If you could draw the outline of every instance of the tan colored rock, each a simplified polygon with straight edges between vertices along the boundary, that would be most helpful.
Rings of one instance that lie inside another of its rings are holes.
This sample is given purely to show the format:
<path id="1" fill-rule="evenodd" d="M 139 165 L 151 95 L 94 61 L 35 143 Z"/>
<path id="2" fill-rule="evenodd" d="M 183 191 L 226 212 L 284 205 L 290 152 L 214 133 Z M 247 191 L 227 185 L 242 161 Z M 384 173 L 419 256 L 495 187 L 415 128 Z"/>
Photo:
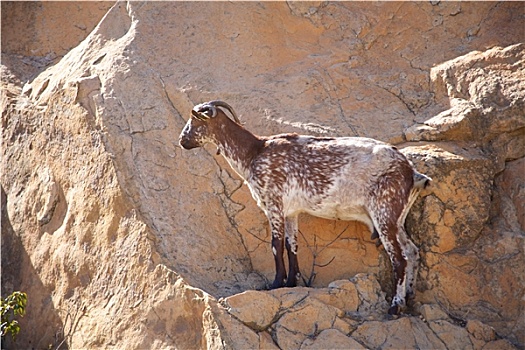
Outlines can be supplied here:
<path id="1" fill-rule="evenodd" d="M 69 347 L 74 348 L 298 348 L 343 339 L 348 333 L 362 345 L 375 348 L 407 346 L 423 348 L 464 347 L 482 347 L 522 345 L 524 329 L 522 297 L 525 290 L 519 173 L 524 155 L 523 109 L 523 53 L 520 3 L 281 3 L 229 3 L 167 2 L 84 4 L 46 3 L 27 9 L 28 4 L 2 2 L 2 81 L 2 284 L 2 295 L 12 288 L 26 291 L 31 301 L 16 345 L 27 348 Z M 299 252 L 301 272 L 309 285 L 326 288 L 333 280 L 353 279 L 350 284 L 316 290 L 301 288 L 266 292 L 280 301 L 279 319 L 260 333 L 233 318 L 214 298 L 264 288 L 273 277 L 274 269 L 267 222 L 243 184 L 212 147 L 186 152 L 179 150 L 176 139 L 194 103 L 217 98 L 229 101 L 240 114 L 248 129 L 260 134 L 295 132 L 329 136 L 363 135 L 401 144 L 419 169 L 435 179 L 415 204 L 406 227 L 421 249 L 421 265 L 416 302 L 445 304 L 457 318 L 478 319 L 508 340 L 483 340 L 473 324 L 470 332 L 443 319 L 430 321 L 445 345 L 423 321 L 410 316 L 387 322 L 383 318 L 392 281 L 390 266 L 382 248 L 376 247 L 364 225 L 302 217 Z M 95 22 L 112 6 L 99 24 Z"/>
<path id="2" fill-rule="evenodd" d="M 507 340 L 503 339 L 498 340 L 492 341 L 486 344 L 482 349 L 485 350 L 515 350 L 518 348 L 513 345 Z"/>
<path id="3" fill-rule="evenodd" d="M 260 332 L 259 335 L 259 349 L 264 350 L 262 349 L 275 350 L 273 349 L 277 350 L 280 348 L 275 345 L 275 344 L 269 333 L 265 332 Z"/>
<path id="4" fill-rule="evenodd" d="M 300 348 L 301 350 L 316 349 L 366 349 L 362 345 L 355 340 L 351 338 L 346 336 L 338 330 L 334 329 L 328 329 L 323 331 L 314 339 L 306 339 L 303 343 Z"/>
<path id="5" fill-rule="evenodd" d="M 514 94 L 523 94 L 520 88 L 520 78 L 524 74 L 522 65 L 525 46 L 521 43 L 505 47 L 495 47 L 485 51 L 473 51 L 464 56 L 458 57 L 436 66 L 431 69 L 430 76 L 439 98 L 444 98 L 469 100 L 476 105 L 495 106 L 502 108 L 509 108 L 508 104 L 509 100 L 515 98 Z M 506 83 L 498 86 L 497 82 L 490 79 L 483 79 L 494 71 L 499 71 Z M 518 118 L 509 119 L 502 124 L 494 123 L 490 128 L 494 130 L 512 121 L 518 122 Z"/>
<path id="6" fill-rule="evenodd" d="M 477 320 L 469 320 L 466 325 L 466 329 L 470 334 L 470 339 L 475 349 L 481 349 L 496 339 L 496 334 L 493 328 Z"/>
<path id="7" fill-rule="evenodd" d="M 388 304 L 386 301 L 385 295 L 380 286 L 376 278 L 371 277 L 373 276 L 362 274 L 358 274 L 351 279 L 352 282 L 355 283 L 360 302 L 358 309 L 358 312 L 363 312 L 365 313 L 373 311 L 380 312 L 384 312 L 384 310 L 388 309 Z"/>
<path id="8" fill-rule="evenodd" d="M 473 345 L 466 329 L 452 324 L 445 320 L 438 320 L 429 322 L 429 326 L 432 330 L 447 347 L 451 349 L 473 349 Z"/>
<path id="9" fill-rule="evenodd" d="M 290 349 L 298 349 L 306 338 L 315 334 L 323 330 L 332 328 L 337 317 L 343 317 L 342 311 L 331 306 L 325 304 L 314 298 L 308 298 L 295 305 L 293 309 L 286 311 L 275 324 L 275 337 L 280 347 Z"/>
<path id="10" fill-rule="evenodd" d="M 484 324 L 477 320 L 469 320 L 466 325 L 467 331 L 475 338 L 487 342 L 492 341 L 496 339 L 496 334 L 493 328 Z"/>
<path id="11" fill-rule="evenodd" d="M 337 281 L 329 288 L 316 289 L 306 288 L 285 288 L 264 292 L 249 291 L 226 298 L 222 302 L 228 313 L 249 327 L 247 333 L 237 326 L 230 320 L 220 321 L 225 329 L 225 335 L 233 331 L 238 334 L 230 335 L 229 339 L 239 347 L 254 347 L 256 343 L 253 331 L 259 331 L 266 328 L 271 324 L 270 330 L 279 347 L 290 348 L 299 348 L 304 340 L 326 329 L 336 330 L 342 334 L 348 334 L 355 329 L 352 320 L 345 318 L 345 311 L 333 306 L 354 304 L 358 303 L 356 290 L 351 281 Z M 261 348 L 264 341 L 269 341 L 267 332 L 260 332 L 259 336 Z M 354 291 L 350 294 L 345 294 L 345 292 Z M 337 296 L 341 296 L 341 300 L 337 300 Z M 269 344 L 273 345 L 273 339 Z"/>
<path id="12" fill-rule="evenodd" d="M 252 329 L 259 330 L 265 330 L 275 319 L 280 308 L 280 301 L 271 295 L 263 292 L 253 291 L 247 291 L 224 299 L 224 303 L 227 308 L 228 312 Z"/>
<path id="13" fill-rule="evenodd" d="M 350 335 L 368 348 L 393 349 L 425 348 L 432 349 L 456 349 L 455 344 L 442 342 L 435 334 L 430 331 L 427 325 L 418 318 L 412 317 L 403 317 L 397 320 L 384 322 L 374 321 L 365 322 L 360 326 Z"/>
<path id="14" fill-rule="evenodd" d="M 523 184 L 523 170 L 525 167 L 525 158 L 522 158 L 510 161 L 506 165 L 504 170 L 500 177 L 496 178 L 497 187 L 500 188 L 502 193 L 498 197 L 498 203 L 501 207 L 501 220 L 504 220 L 506 226 L 515 232 L 525 232 L 525 206 L 521 205 L 525 202 L 525 192 L 522 188 Z M 521 138 L 525 140 L 525 136 Z"/>
<path id="15" fill-rule="evenodd" d="M 428 265 L 428 275 L 425 267 L 421 272 L 425 285 L 421 288 L 432 290 L 436 285 L 454 310 L 462 309 L 461 314 L 472 316 L 472 305 L 487 305 L 477 309 L 476 316 L 507 335 L 510 328 L 524 326 L 520 320 L 512 326 L 496 321 L 489 321 L 492 305 L 496 306 L 501 298 L 509 300 L 505 308 L 506 318 L 513 319 L 524 308 L 516 303 L 523 290 L 523 282 L 519 288 L 510 287 L 515 283 L 502 282 L 522 280 L 518 276 L 525 271 L 511 255 L 518 254 L 512 247 L 522 245 L 523 230 L 516 216 L 520 207 L 512 198 L 519 192 L 508 187 L 514 181 L 508 179 L 521 178 L 515 171 L 515 159 L 523 156 L 523 105 L 523 90 L 520 86 L 525 73 L 522 67 L 524 46 L 519 44 L 504 48 L 496 48 L 483 52 L 472 53 L 437 67 L 431 72 L 436 91 L 449 97 L 452 108 L 420 125 L 416 125 L 407 131 L 407 139 L 458 140 L 472 140 L 472 145 L 482 150 L 481 159 L 473 154 L 466 155 L 451 148 L 446 151 L 461 156 L 457 160 L 467 168 L 477 167 L 467 181 L 480 184 L 485 190 L 474 195 L 477 190 L 465 183 L 461 184 L 464 175 L 458 174 L 455 168 L 448 178 L 440 179 L 438 174 L 432 176 L 437 180 L 431 195 L 425 198 L 427 224 L 436 225 L 430 230 L 421 227 L 422 217 L 417 218 L 418 209 L 411 211 L 416 217 L 414 221 L 409 217 L 409 225 L 417 232 L 426 231 L 435 232 L 437 240 L 425 238 L 421 240 L 433 253 L 423 253 L 423 265 Z M 468 246 L 470 241 L 476 246 L 469 248 L 467 254 L 451 254 L 444 257 L 441 253 Z M 420 294 L 421 300 L 435 300 L 437 290 Z M 412 160 L 430 165 L 432 158 L 415 156 Z M 479 61 L 479 69 L 466 70 L 467 65 Z M 409 136 L 417 129 L 424 138 Z M 498 87 L 503 76 L 509 81 Z M 436 164 L 433 168 L 443 170 L 447 167 Z M 439 181 L 448 187 L 442 191 L 439 187 Z M 454 190 L 454 181 L 463 189 Z M 468 285 L 472 288 L 457 288 L 458 285 Z M 476 214 L 470 208 L 476 208 Z"/>
<path id="16" fill-rule="evenodd" d="M 223 334 L 221 334 L 223 339 L 226 339 L 225 343 L 229 345 L 234 349 L 260 348 L 260 335 L 256 333 L 252 328 L 246 327 L 243 323 L 236 319 L 231 317 L 221 317 L 220 322 L 221 326 L 224 330 Z M 269 343 L 265 341 L 265 345 L 269 346 Z"/>
<path id="17" fill-rule="evenodd" d="M 370 238 L 371 233 L 363 224 L 355 222 L 333 221 L 302 215 L 300 219 L 301 223 L 301 230 L 299 252 L 302 277 L 308 281 L 312 281 L 308 286 L 319 287 L 325 287 L 334 280 L 349 278 L 359 273 L 376 272 L 384 268 L 381 264 L 380 257 L 381 252 Z"/>
<path id="18" fill-rule="evenodd" d="M 347 313 L 357 311 L 359 304 L 359 299 L 357 289 L 355 284 L 348 280 L 338 280 L 330 283 L 327 289 L 321 289 L 310 292 L 310 295 L 320 300 L 324 303 L 335 307 Z"/>
<path id="19" fill-rule="evenodd" d="M 524 102 L 525 95 L 521 86 L 525 73 L 523 66 L 525 51 L 525 44 L 517 44 L 504 48 L 498 47 L 482 52 L 475 51 L 432 68 L 430 75 L 438 99 L 450 99 L 451 108 L 434 117 L 427 120 L 421 125 L 415 125 L 408 129 L 406 133 L 407 140 L 411 141 L 428 140 L 456 140 L 481 142 L 485 138 L 492 139 L 495 134 L 517 130 L 525 126 L 523 119 L 519 116 L 524 107 Z M 497 79 L 486 79 L 492 74 L 496 75 Z M 505 83 L 501 85 L 501 79 L 505 79 Z"/>
<path id="20" fill-rule="evenodd" d="M 421 171 L 428 171 L 434 180 L 429 189 L 431 193 L 422 200 L 424 204 L 422 212 L 418 210 L 413 210 L 414 222 L 410 222 L 410 226 L 414 232 L 413 237 L 433 250 L 439 253 L 445 253 L 455 248 L 472 242 L 478 237 L 489 217 L 491 188 L 491 180 L 494 176 L 494 170 L 492 161 L 484 156 L 482 152 L 474 149 L 465 150 L 455 146 L 450 147 L 444 144 L 430 146 L 408 147 L 403 149 L 403 153 L 420 165 Z M 425 237 L 417 237 L 418 232 L 426 232 Z M 421 225 L 429 225 L 434 228 L 425 227 Z"/>
<path id="21" fill-rule="evenodd" d="M 480 107 L 468 101 L 460 99 L 453 99 L 451 102 L 452 108 L 443 112 L 432 118 L 425 121 L 423 125 L 416 124 L 406 130 L 405 135 L 408 141 L 413 141 L 430 140 L 434 141 L 447 140 L 471 140 L 477 137 L 479 134 L 476 123 L 481 117 Z"/>
<path id="22" fill-rule="evenodd" d="M 449 317 L 438 305 L 434 304 L 425 304 L 427 305 L 422 305 L 419 310 L 421 314 L 425 321 L 445 320 L 449 319 Z"/>
<path id="23" fill-rule="evenodd" d="M 96 2 L 83 1 L 74 3 L 63 3 L 58 8 L 55 4 L 45 3 L 37 4 L 14 2 L 2 4 L 2 49 L 9 52 L 15 52 L 20 55 L 29 56 L 41 56 L 52 55 L 53 57 L 65 55 L 70 49 L 78 45 L 92 30 L 113 4 L 100 1 Z M 19 20 L 22 18 L 32 18 L 29 29 L 26 22 Z"/>

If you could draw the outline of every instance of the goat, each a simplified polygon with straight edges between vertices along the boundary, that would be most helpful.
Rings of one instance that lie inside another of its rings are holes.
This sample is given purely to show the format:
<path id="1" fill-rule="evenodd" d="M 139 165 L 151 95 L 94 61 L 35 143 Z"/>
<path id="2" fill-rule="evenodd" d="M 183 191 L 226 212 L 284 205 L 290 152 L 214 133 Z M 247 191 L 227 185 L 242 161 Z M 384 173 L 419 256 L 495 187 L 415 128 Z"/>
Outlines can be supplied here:
<path id="1" fill-rule="evenodd" d="M 217 146 L 217 154 L 222 153 L 229 164 L 246 183 L 258 205 L 265 213 L 269 221 L 272 237 L 272 248 L 277 273 L 270 288 L 295 287 L 300 276 L 297 255 L 298 215 L 302 213 L 329 219 L 356 220 L 365 223 L 372 233 L 372 237 L 378 237 L 385 248 L 393 267 L 395 282 L 395 288 L 389 314 L 398 314 L 406 305 L 406 297 L 413 297 L 419 259 L 418 249 L 406 234 L 404 223 L 408 212 L 421 189 L 426 187 L 431 179 L 425 175 L 418 173 L 404 155 L 393 146 L 373 139 L 360 137 L 317 137 L 294 134 L 281 134 L 268 137 L 256 136 L 243 127 L 232 107 L 223 101 L 212 101 L 194 106 L 190 118 L 180 134 L 179 143 L 183 149 L 192 149 L 211 142 Z M 289 272 L 287 277 L 283 257 L 286 247 L 289 263 Z M 233 120 L 226 115 L 225 109 L 231 114 Z"/>

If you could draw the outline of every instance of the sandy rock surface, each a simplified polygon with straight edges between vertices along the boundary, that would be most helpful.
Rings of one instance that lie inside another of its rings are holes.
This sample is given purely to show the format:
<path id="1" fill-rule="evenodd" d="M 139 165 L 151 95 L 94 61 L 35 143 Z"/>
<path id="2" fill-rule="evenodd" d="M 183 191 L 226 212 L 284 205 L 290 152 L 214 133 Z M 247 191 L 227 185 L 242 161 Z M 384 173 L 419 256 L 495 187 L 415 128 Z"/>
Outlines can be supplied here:
<path id="1" fill-rule="evenodd" d="M 2 2 L 2 166 L 0 178 L 2 201 L 2 296 L 19 289 L 28 293 L 29 303 L 16 344 L 7 339 L 6 348 L 165 348 L 271 348 L 275 349 L 362 348 L 524 349 L 524 295 L 525 181 L 525 37 L 521 27 L 523 4 L 514 2 L 450 3 L 251 2 L 247 3 L 165 2 L 105 2 L 61 3 Z M 407 230 L 422 252 L 416 298 L 402 317 L 386 318 L 392 282 L 389 261 L 382 247 L 376 247 L 365 225 L 353 222 L 338 222 L 303 216 L 300 221 L 299 263 L 306 287 L 265 291 L 274 273 L 268 225 L 246 187 L 212 146 L 190 151 L 180 150 L 177 138 L 194 104 L 218 98 L 232 104 L 249 130 L 262 135 L 285 132 L 338 136 L 367 136 L 396 144 L 419 169 L 435 180 L 418 198 L 407 220 Z"/>

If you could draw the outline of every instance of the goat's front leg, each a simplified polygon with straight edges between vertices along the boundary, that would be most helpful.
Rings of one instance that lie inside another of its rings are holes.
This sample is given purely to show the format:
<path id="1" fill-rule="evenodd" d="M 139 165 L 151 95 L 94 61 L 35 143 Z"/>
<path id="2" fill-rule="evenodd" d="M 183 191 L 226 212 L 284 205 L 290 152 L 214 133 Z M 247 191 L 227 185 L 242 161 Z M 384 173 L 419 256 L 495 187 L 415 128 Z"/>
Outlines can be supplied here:
<path id="1" fill-rule="evenodd" d="M 280 212 L 276 212 L 272 213 L 268 212 L 268 217 L 271 229 L 272 239 L 272 250 L 274 257 L 275 262 L 276 272 L 275 278 L 271 286 L 271 289 L 279 288 L 284 286 L 287 277 L 285 268 L 283 255 L 284 253 L 284 223 L 283 216 Z"/>
<path id="2" fill-rule="evenodd" d="M 298 264 L 297 253 L 298 243 L 297 245 L 298 222 L 298 216 L 290 216 L 285 218 L 285 236 L 286 240 L 285 245 L 287 250 L 289 265 L 289 269 L 288 278 L 286 282 L 286 287 L 295 287 L 297 284 L 297 279 L 300 278 L 300 272 Z"/>

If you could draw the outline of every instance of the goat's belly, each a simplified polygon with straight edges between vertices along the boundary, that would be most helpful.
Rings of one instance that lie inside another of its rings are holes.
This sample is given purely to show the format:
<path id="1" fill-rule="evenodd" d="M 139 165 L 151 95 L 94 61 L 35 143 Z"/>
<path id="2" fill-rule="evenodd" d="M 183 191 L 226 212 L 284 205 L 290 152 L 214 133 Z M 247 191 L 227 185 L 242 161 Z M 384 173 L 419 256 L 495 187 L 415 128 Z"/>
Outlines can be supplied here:
<path id="1" fill-rule="evenodd" d="M 307 213 L 311 215 L 323 218 L 330 219 L 350 221 L 354 220 L 362 222 L 371 228 L 372 224 L 370 217 L 364 207 L 360 206 L 346 206 L 339 204 L 327 204 L 306 210 Z"/>

